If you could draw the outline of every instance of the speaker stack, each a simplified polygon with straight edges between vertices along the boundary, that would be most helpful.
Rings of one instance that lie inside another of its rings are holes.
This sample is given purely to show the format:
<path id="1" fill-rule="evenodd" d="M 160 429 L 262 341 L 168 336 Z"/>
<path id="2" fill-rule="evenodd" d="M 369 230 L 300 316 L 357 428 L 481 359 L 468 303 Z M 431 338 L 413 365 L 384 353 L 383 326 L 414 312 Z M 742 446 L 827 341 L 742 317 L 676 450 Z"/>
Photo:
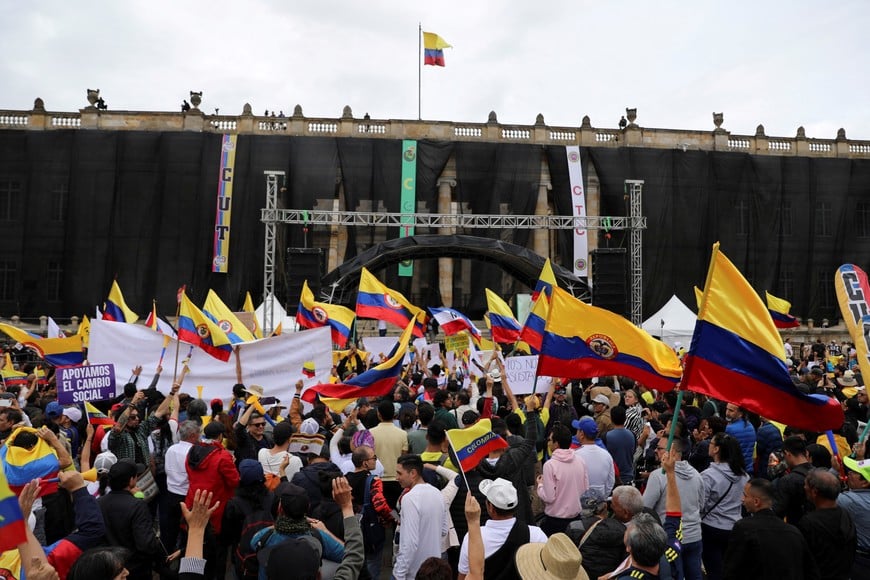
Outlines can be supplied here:
<path id="1" fill-rule="evenodd" d="M 627 262 L 627 250 L 623 248 L 594 249 L 591 253 L 592 281 L 592 305 L 601 307 L 625 317 L 629 317 L 628 267 Z"/>
<path id="2" fill-rule="evenodd" d="M 325 254 L 321 248 L 288 248 L 286 256 L 287 310 L 289 315 L 295 314 L 300 298 L 303 283 L 307 280 L 309 287 L 316 299 L 320 298 L 321 284 L 325 263 Z"/>

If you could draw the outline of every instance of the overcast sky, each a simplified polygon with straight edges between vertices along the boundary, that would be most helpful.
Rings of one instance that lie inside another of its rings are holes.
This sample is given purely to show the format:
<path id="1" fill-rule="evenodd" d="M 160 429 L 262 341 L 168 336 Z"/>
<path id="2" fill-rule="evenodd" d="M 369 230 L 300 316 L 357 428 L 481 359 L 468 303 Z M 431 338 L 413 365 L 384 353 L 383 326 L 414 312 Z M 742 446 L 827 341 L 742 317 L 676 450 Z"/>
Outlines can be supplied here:
<path id="1" fill-rule="evenodd" d="M 347 104 L 358 118 L 367 112 L 375 119 L 413 119 L 417 118 L 418 22 L 454 46 L 445 50 L 446 68 L 423 66 L 423 119 L 484 122 L 492 109 L 503 124 L 532 124 L 540 112 L 549 126 L 578 126 L 586 114 L 595 127 L 615 127 L 626 106 L 638 107 L 638 124 L 648 127 L 713 130 L 712 112 L 725 112 L 724 128 L 736 134 L 752 134 L 762 122 L 768 135 L 793 136 L 801 124 L 809 137 L 834 138 L 840 126 L 854 139 L 870 139 L 870 117 L 868 113 L 870 46 L 866 41 L 870 2 L 863 0 L 824 2 L 765 0 L 720 2 L 607 0 L 523 1 L 247 0 L 115 0 L 22 2 L 5 0 L 0 25 L 0 109 L 31 109 L 35 97 L 42 97 L 49 111 L 72 111 L 86 106 L 85 88 L 99 88 L 110 109 L 162 111 L 177 109 L 190 90 L 204 91 L 202 110 L 237 115 L 248 101 L 257 113 L 280 109 L 289 115 L 298 103 L 308 117 L 338 117 Z"/>

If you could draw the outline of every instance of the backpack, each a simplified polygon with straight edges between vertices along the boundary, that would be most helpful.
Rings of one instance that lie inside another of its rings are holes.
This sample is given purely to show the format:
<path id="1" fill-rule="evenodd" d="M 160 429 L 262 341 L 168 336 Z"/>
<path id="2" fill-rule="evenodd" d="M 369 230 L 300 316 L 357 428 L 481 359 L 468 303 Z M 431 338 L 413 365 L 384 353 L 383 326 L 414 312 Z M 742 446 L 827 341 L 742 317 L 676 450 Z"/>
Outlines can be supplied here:
<path id="1" fill-rule="evenodd" d="M 375 476 L 370 474 L 366 479 L 360 524 L 362 529 L 365 552 L 375 554 L 381 550 L 386 540 L 386 533 L 382 524 L 380 523 L 378 515 L 372 504 L 371 497 L 371 486 Z"/>
<path id="2" fill-rule="evenodd" d="M 257 558 L 257 549 L 251 546 L 252 539 L 261 530 L 274 524 L 274 520 L 270 511 L 262 505 L 253 510 L 248 502 L 241 502 L 240 505 L 245 513 L 241 528 L 240 538 L 235 548 L 233 560 L 237 578 L 254 580 L 258 579 L 259 566 Z M 257 545 L 266 543 L 262 538 Z M 272 533 L 265 534 L 267 540 Z"/>

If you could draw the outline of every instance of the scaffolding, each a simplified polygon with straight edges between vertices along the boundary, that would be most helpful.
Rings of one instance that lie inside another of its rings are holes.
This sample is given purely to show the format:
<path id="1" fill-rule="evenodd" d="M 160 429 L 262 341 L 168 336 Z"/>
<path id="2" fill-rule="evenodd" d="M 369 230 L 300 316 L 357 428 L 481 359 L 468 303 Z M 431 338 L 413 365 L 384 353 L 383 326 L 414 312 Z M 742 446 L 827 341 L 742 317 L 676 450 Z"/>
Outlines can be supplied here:
<path id="1" fill-rule="evenodd" d="M 630 288 L 631 322 L 639 326 L 642 322 L 642 230 L 647 228 L 647 222 L 641 211 L 642 180 L 626 180 L 625 185 L 630 201 L 630 216 L 590 216 L 580 217 L 549 215 L 509 215 L 372 212 L 321 210 L 278 209 L 279 180 L 283 181 L 285 171 L 264 171 L 266 178 L 266 207 L 261 210 L 261 220 L 265 225 L 264 288 L 264 333 L 274 330 L 275 266 L 277 225 L 368 226 L 403 227 L 443 229 L 454 228 L 485 229 L 545 229 L 628 230 L 630 234 Z"/>

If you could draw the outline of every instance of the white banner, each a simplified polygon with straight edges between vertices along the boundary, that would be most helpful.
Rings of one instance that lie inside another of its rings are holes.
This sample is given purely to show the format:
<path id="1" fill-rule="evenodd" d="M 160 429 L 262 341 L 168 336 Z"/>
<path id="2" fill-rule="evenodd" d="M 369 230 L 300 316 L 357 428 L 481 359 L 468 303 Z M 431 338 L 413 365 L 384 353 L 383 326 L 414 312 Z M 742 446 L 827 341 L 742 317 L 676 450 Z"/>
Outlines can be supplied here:
<path id="1" fill-rule="evenodd" d="M 573 217 L 586 217 L 586 210 L 581 161 L 579 146 L 567 146 L 566 151 L 573 212 Z M 575 228 L 574 233 L 574 254 L 573 269 L 576 276 L 588 277 L 588 229 Z"/>
<path id="2" fill-rule="evenodd" d="M 239 344 L 243 383 L 249 386 L 255 384 L 263 387 L 265 396 L 276 396 L 287 405 L 295 392 L 295 384 L 301 377 L 307 386 L 328 381 L 332 365 L 331 329 L 324 327 Z M 143 370 L 137 385 L 141 390 L 149 386 L 161 354 L 164 336 L 144 326 L 124 323 L 92 320 L 88 357 L 89 363 L 111 363 L 115 365 L 116 382 L 119 390 L 127 381 L 134 367 L 141 365 Z M 228 400 L 232 397 L 231 389 L 236 382 L 235 355 L 223 363 L 194 346 L 189 364 L 190 373 L 186 376 L 181 391 L 207 401 L 213 398 Z M 170 340 L 163 359 L 163 371 L 157 386 L 165 394 L 171 389 L 177 341 Z M 302 373 L 303 363 L 313 361 L 315 365 L 315 378 L 306 378 Z M 179 364 L 191 350 L 189 344 L 180 343 Z"/>
<path id="3" fill-rule="evenodd" d="M 381 359 L 381 355 L 388 356 L 400 338 L 396 336 L 388 336 L 386 337 L 363 337 L 363 350 L 368 351 L 374 364 L 378 364 Z M 403 364 L 410 364 L 410 356 L 407 351 L 403 360 Z M 425 339 L 416 339 L 424 341 L 425 346 Z"/>
<path id="4" fill-rule="evenodd" d="M 538 355 L 518 356 L 502 358 L 509 386 L 515 395 L 528 394 L 534 392 L 546 394 L 550 381 L 550 377 L 535 377 L 538 360 Z M 476 352 L 472 355 L 483 368 L 490 359 L 491 351 Z M 470 373 L 480 377 L 480 369 L 472 363 L 469 369 Z M 490 370 L 497 368 L 494 363 Z M 537 383 L 537 389 L 534 388 Z"/>

